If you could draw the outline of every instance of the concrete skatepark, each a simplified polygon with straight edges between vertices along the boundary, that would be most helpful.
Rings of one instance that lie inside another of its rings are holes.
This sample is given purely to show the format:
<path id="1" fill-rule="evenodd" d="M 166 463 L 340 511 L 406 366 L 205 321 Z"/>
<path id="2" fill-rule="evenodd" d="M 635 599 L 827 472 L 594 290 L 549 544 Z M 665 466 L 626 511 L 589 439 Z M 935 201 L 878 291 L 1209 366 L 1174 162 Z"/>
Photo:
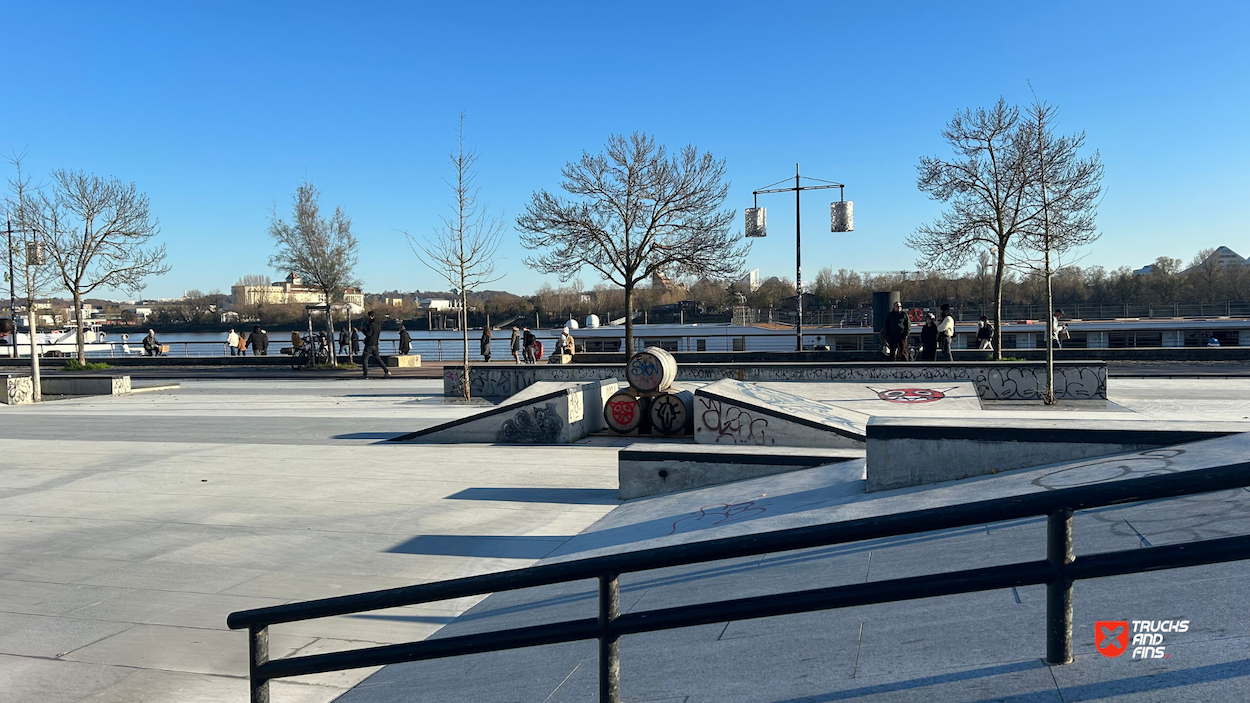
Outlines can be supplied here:
<path id="1" fill-rule="evenodd" d="M 860 447 L 775 447 L 611 436 L 591 427 L 541 446 L 501 445 L 497 439 L 386 441 L 475 417 L 488 407 L 444 402 L 442 382 L 404 380 L 401 385 L 380 382 L 184 382 L 181 389 L 139 396 L 71 399 L 41 405 L 2 407 L 0 581 L 9 636 L 0 638 L 0 700 L 247 700 L 247 634 L 225 629 L 225 614 L 244 609 L 470 575 L 642 546 L 657 539 L 697 539 L 829 519 L 829 507 L 851 495 L 916 500 L 934 490 L 917 486 L 864 494 L 865 456 L 881 406 L 915 384 L 864 382 L 864 393 L 831 383 L 765 381 L 763 389 L 839 408 L 851 425 L 864 418 Z M 791 700 L 1236 700 L 1250 682 L 1245 561 L 1080 582 L 1076 590 L 1077 662 L 1060 668 L 1042 665 L 1041 586 L 695 627 L 627 638 L 622 643 L 625 701 Z M 867 582 L 1034 557 L 1045 547 L 1044 518 L 649 572 L 622 578 L 622 612 L 820 584 Z M 596 687 L 593 641 L 274 681 L 273 700 L 590 700 Z M 1207 433 L 1215 442 L 1250 423 L 1250 379 L 1142 380 L 1103 377 L 1105 398 L 1048 410 L 1035 405 L 1005 408 L 979 397 L 971 380 L 929 388 L 944 393 L 938 402 L 903 392 L 907 422 L 923 425 L 947 413 L 992 424 L 1157 424 L 1160 431 Z M 273 627 L 274 658 L 461 634 L 594 613 L 594 585 L 590 582 Z M 1250 491 L 1241 490 L 1077 513 L 1077 553 L 1180 542 L 1250 532 Z M 624 462 L 681 468 L 681 451 L 706 459 L 716 453 L 748 457 L 722 467 L 774 466 L 764 476 L 743 472 L 721 485 L 692 486 L 620 503 Z M 1090 625 L 1097 618 L 1183 618 L 1195 623 L 1185 639 L 1170 640 L 1168 660 L 1110 660 L 1093 653 Z M 946 483 L 972 493 L 1031 469 Z M 531 394 L 581 398 L 584 418 L 591 417 L 581 383 Z"/>

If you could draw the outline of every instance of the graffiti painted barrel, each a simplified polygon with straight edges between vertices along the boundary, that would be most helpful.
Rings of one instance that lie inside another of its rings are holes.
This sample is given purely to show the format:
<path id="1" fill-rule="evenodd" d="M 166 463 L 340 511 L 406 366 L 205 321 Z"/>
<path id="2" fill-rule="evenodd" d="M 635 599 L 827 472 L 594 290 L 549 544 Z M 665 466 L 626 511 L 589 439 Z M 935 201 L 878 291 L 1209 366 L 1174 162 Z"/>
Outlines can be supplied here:
<path id="1" fill-rule="evenodd" d="M 619 391 L 609 397 L 604 407 L 604 416 L 607 426 L 614 431 L 623 434 L 631 432 L 637 429 L 641 423 L 643 416 L 642 406 L 638 398 L 628 391 Z"/>
<path id="2" fill-rule="evenodd" d="M 671 391 L 663 393 L 652 398 L 649 413 L 653 431 L 662 435 L 673 436 L 690 434 L 693 423 L 693 414 L 694 394 L 689 391 Z"/>
<path id="3" fill-rule="evenodd" d="M 668 389 L 675 379 L 677 367 L 675 359 L 669 352 L 657 347 L 648 347 L 630 357 L 626 370 L 626 379 L 631 387 L 643 392 L 664 391 Z"/>

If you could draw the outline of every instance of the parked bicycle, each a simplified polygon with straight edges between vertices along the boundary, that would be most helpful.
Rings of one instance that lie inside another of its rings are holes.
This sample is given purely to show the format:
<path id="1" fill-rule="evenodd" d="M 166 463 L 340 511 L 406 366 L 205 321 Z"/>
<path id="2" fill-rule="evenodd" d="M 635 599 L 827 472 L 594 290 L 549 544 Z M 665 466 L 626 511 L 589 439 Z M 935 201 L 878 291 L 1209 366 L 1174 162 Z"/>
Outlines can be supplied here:
<path id="1" fill-rule="evenodd" d="M 328 344 L 323 343 L 320 335 L 312 335 L 303 338 L 303 345 L 293 350 L 292 369 L 299 370 L 310 365 L 325 364 L 331 363 L 331 350 Z"/>

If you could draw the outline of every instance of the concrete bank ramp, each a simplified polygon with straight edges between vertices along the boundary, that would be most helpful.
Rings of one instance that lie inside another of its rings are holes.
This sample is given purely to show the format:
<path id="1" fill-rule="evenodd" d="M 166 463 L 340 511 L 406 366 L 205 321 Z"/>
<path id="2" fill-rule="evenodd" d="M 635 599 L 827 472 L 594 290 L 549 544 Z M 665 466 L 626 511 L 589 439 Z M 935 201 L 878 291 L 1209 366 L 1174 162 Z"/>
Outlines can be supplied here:
<path id="1" fill-rule="evenodd" d="M 392 438 L 393 442 L 550 444 L 573 442 L 603 428 L 603 406 L 608 396 L 617 389 L 618 382 L 614 379 L 586 383 L 568 382 L 539 382 L 530 386 L 499 404 L 468 416 Z"/>
<path id="2" fill-rule="evenodd" d="M 864 458 L 864 451 L 860 449 L 843 449 L 701 444 L 665 442 L 639 442 L 622 449 L 618 455 L 619 495 L 624 500 L 716 485 Z"/>
<path id="3" fill-rule="evenodd" d="M 784 392 L 858 412 L 876 416 L 953 416 L 981 413 L 982 406 L 975 383 L 970 380 L 912 381 L 882 381 L 766 382 L 757 384 L 768 389 Z"/>
<path id="4" fill-rule="evenodd" d="M 759 384 L 725 379 L 699 388 L 695 395 L 695 438 L 698 443 L 770 446 L 861 448 L 865 440 L 865 428 L 870 416 L 866 413 L 850 410 Z"/>

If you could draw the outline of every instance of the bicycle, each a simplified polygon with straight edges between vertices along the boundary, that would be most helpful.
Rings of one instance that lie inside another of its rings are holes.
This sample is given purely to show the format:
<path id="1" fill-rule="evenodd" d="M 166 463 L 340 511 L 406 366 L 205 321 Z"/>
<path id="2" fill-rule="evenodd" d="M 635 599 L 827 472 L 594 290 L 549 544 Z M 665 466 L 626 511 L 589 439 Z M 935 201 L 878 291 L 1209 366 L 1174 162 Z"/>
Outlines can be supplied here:
<path id="1" fill-rule="evenodd" d="M 331 362 L 330 350 L 327 345 L 321 343 L 320 336 L 304 337 L 304 344 L 294 350 L 291 369 L 298 370 L 310 365 L 327 364 Z"/>

